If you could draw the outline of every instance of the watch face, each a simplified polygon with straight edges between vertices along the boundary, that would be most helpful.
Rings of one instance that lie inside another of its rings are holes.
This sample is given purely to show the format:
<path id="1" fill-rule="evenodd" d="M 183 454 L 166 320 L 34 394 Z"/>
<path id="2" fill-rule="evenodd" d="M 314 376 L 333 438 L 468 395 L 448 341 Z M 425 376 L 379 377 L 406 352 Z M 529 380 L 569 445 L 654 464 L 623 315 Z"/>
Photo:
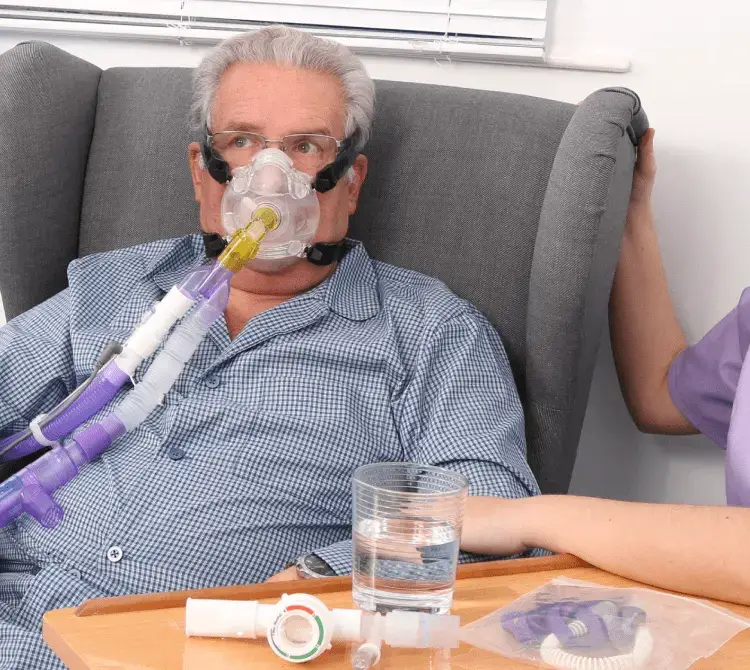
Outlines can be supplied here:
<path id="1" fill-rule="evenodd" d="M 306 569 L 314 574 L 322 576 L 333 576 L 336 574 L 325 561 L 313 553 L 311 553 L 302 557 L 301 562 Z"/>

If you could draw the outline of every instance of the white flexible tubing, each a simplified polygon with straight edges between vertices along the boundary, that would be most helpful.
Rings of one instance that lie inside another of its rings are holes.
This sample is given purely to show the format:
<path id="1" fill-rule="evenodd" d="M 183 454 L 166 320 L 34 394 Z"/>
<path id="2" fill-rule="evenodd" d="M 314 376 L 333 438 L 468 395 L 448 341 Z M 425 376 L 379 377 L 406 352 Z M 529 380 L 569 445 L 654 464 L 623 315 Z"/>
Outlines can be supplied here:
<path id="1" fill-rule="evenodd" d="M 123 346 L 123 350 L 115 359 L 118 366 L 123 372 L 132 377 L 140 363 L 154 353 L 173 325 L 187 313 L 195 301 L 184 295 L 175 285 L 154 307 L 152 312 L 134 331 Z"/>
<path id="2" fill-rule="evenodd" d="M 171 388 L 189 360 L 210 328 L 211 322 L 203 322 L 200 306 L 180 324 L 169 337 L 163 349 L 154 360 L 142 379 L 117 407 L 115 414 L 125 427 L 126 431 L 130 431 L 142 423 L 153 409 L 160 404 L 164 396 Z"/>
<path id="3" fill-rule="evenodd" d="M 209 298 L 203 300 L 174 330 L 167 340 L 161 352 L 155 358 L 143 378 L 118 406 L 114 413 L 124 426 L 129 432 L 142 423 L 151 411 L 160 404 L 164 396 L 171 388 L 187 362 L 193 355 L 215 320 L 220 316 L 227 304 L 229 292 L 228 284 L 224 284 Z"/>
<path id="4" fill-rule="evenodd" d="M 630 654 L 625 654 L 606 657 L 592 657 L 580 656 L 563 650 L 560 646 L 560 642 L 556 635 L 550 634 L 545 638 L 540 647 L 540 656 L 542 661 L 551 666 L 560 670 L 636 670 L 644 667 L 653 650 L 653 638 L 647 626 L 641 625 L 637 632 L 633 650 Z"/>

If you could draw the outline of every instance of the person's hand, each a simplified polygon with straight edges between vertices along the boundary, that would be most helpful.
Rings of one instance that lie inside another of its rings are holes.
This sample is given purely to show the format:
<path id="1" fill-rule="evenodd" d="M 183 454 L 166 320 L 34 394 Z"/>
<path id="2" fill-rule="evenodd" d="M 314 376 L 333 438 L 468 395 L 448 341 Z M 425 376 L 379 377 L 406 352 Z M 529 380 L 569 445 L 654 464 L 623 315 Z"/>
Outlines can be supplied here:
<path id="1" fill-rule="evenodd" d="M 654 153 L 654 140 L 655 130 L 651 127 L 640 139 L 638 147 L 638 155 L 634 170 L 631 195 L 628 214 L 628 222 L 634 224 L 645 217 L 651 219 L 651 198 L 656 176 L 656 163 Z"/>
<path id="2" fill-rule="evenodd" d="M 289 581 L 302 579 L 297 572 L 296 567 L 292 566 L 273 575 L 266 580 L 266 583 L 271 582 Z"/>
<path id="3" fill-rule="evenodd" d="M 461 540 L 461 548 L 469 552 L 502 556 L 507 556 L 522 553 L 528 549 L 522 538 L 525 528 L 524 518 L 528 508 L 529 499 L 510 499 L 469 496 L 466 502 Z"/>

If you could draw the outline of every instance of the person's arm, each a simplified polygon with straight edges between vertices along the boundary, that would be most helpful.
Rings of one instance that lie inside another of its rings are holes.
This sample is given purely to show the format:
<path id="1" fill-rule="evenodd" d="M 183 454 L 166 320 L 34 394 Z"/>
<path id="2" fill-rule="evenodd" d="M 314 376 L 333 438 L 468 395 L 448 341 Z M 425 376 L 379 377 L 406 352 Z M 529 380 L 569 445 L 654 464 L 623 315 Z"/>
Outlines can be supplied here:
<path id="1" fill-rule="evenodd" d="M 647 432 L 678 434 L 696 433 L 695 429 L 673 402 L 668 385 L 668 373 L 673 360 L 687 345 L 670 297 L 653 221 L 651 197 L 656 171 L 653 147 L 654 130 L 650 129 L 640 141 L 629 209 L 610 301 L 610 331 L 613 353 L 621 388 L 631 416 L 640 430 Z"/>
<path id="2" fill-rule="evenodd" d="M 528 547 L 543 547 L 557 553 L 571 553 L 600 568 L 633 580 L 684 593 L 750 605 L 750 509 L 735 507 L 717 507 L 623 502 L 573 496 L 541 496 L 523 500 L 505 500 L 494 498 L 468 498 L 461 547 L 472 552 L 514 554 Z"/>

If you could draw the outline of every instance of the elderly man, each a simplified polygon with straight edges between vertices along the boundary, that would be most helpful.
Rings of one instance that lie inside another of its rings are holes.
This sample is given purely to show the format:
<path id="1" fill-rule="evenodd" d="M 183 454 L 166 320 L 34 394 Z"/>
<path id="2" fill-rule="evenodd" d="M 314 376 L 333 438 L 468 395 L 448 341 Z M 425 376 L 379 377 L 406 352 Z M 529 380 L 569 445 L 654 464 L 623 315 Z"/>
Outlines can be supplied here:
<path id="1" fill-rule="evenodd" d="M 67 515 L 59 527 L 49 531 L 25 515 L 0 532 L 0 667 L 57 667 L 39 634 L 43 612 L 97 596 L 263 581 L 295 561 L 301 576 L 344 574 L 351 570 L 350 476 L 356 467 L 369 462 L 406 460 L 441 465 L 465 473 L 475 494 L 513 498 L 537 494 L 537 486 L 525 460 L 523 415 L 502 343 L 484 316 L 436 280 L 371 260 L 361 244 L 344 238 L 367 172 L 367 159 L 361 153 L 370 132 L 374 88 L 360 61 L 342 46 L 294 30 L 276 27 L 232 38 L 212 51 L 196 70 L 194 115 L 206 139 L 188 147 L 202 234 L 87 257 L 70 264 L 69 288 L 0 329 L 0 426 L 7 435 L 56 403 L 85 379 L 105 343 L 127 337 L 148 307 L 221 246 L 232 220 L 226 213 L 226 192 L 240 187 L 242 168 L 272 165 L 275 180 L 288 186 L 305 173 L 316 185 L 300 221 L 285 222 L 307 241 L 306 252 L 268 234 L 266 253 L 233 276 L 228 306 L 159 408 L 140 427 L 124 436 L 56 494 Z"/>

